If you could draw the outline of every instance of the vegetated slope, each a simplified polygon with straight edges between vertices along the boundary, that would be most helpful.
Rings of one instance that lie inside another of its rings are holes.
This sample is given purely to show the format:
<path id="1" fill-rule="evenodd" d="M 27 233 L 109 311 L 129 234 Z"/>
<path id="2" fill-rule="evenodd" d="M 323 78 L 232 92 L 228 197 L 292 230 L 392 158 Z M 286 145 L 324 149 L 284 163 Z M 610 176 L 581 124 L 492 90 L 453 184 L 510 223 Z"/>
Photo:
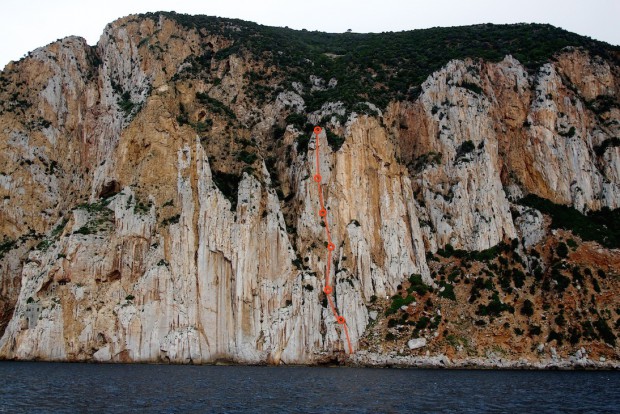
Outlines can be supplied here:
<path id="1" fill-rule="evenodd" d="M 420 91 L 420 85 L 428 76 L 451 60 L 471 58 L 495 62 L 510 54 L 532 71 L 551 59 L 553 54 L 568 46 L 585 48 L 593 54 L 618 62 L 620 48 L 548 25 L 540 24 L 525 24 L 503 25 L 486 24 L 470 26 L 437 28 L 408 31 L 371 34 L 349 33 L 337 34 L 264 26 L 244 21 L 205 16 L 195 16 L 172 13 L 161 13 L 186 27 L 219 34 L 234 41 L 233 45 L 214 54 L 214 59 L 222 59 L 232 54 L 248 54 L 270 66 L 275 66 L 287 82 L 297 81 L 306 82 L 310 75 L 328 80 L 335 77 L 339 84 L 331 90 L 308 92 L 302 95 L 310 112 L 319 108 L 326 101 L 342 101 L 349 106 L 367 100 L 384 109 L 392 100 L 415 99 Z M 273 91 L 256 89 L 258 94 L 268 100 L 273 97 Z M 256 80 L 270 84 L 269 80 L 258 74 Z"/>
<path id="2" fill-rule="evenodd" d="M 375 298 L 370 306 L 376 316 L 362 340 L 363 347 L 379 355 L 391 353 L 396 356 L 392 362 L 405 364 L 412 353 L 408 348 L 408 341 L 424 339 L 427 345 L 412 355 L 422 355 L 428 350 L 434 355 L 446 355 L 449 359 L 440 359 L 440 365 L 460 360 L 470 361 L 466 364 L 521 367 L 550 355 L 548 364 L 552 366 L 569 356 L 569 365 L 584 363 L 588 359 L 598 361 L 617 358 L 616 348 L 620 326 L 620 309 L 616 293 L 620 289 L 618 269 L 620 257 L 616 252 L 603 250 L 595 243 L 585 242 L 566 230 L 559 230 L 531 249 L 523 249 L 517 239 L 480 252 L 457 251 L 450 246 L 428 256 L 430 269 L 436 284 L 435 288 L 423 284 L 419 275 L 413 274 L 399 286 L 396 294 L 387 300 Z"/>
<path id="3" fill-rule="evenodd" d="M 408 357 L 431 353 L 459 360 L 503 354 L 508 360 L 546 361 L 569 357 L 584 362 L 582 346 L 592 358 L 618 359 L 617 337 L 617 208 L 620 203 L 620 129 L 618 48 L 545 25 L 484 25 L 376 34 L 331 34 L 267 27 L 237 20 L 165 12 L 126 17 L 107 26 L 97 46 L 88 46 L 82 38 L 67 38 L 36 50 L 2 71 L 0 97 L 0 219 L 0 357 L 68 360 L 210 362 L 222 359 L 241 362 L 308 363 L 333 360 L 345 352 L 342 332 L 331 316 L 323 290 L 324 231 L 316 221 L 317 197 L 312 180 L 314 146 L 309 133 L 315 124 L 321 124 L 321 169 L 334 244 L 334 300 L 346 318 L 355 350 Z M 382 361 L 360 351 L 359 363 Z M 421 348 L 409 349 L 411 338 L 427 341 Z"/>

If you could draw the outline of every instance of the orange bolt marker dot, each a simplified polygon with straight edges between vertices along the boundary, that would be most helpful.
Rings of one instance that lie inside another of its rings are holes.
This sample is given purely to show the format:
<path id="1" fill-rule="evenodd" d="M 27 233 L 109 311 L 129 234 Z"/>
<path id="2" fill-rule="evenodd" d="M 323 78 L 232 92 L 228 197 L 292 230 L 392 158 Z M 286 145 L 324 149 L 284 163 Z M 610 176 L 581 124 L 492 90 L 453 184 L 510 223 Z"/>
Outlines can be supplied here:
<path id="1" fill-rule="evenodd" d="M 326 209 L 323 208 L 319 210 L 319 214 L 321 217 L 325 217 L 327 214 L 327 213 Z"/>
<path id="2" fill-rule="evenodd" d="M 335 249 L 335 245 L 332 243 L 328 243 L 328 246 L 327 247 L 329 251 L 333 251 Z"/>
<path id="3" fill-rule="evenodd" d="M 332 292 L 332 287 L 328 285 L 326 285 L 323 289 L 324 293 L 327 294 L 331 294 Z"/>
<path id="4" fill-rule="evenodd" d="M 337 320 L 338 324 L 345 324 L 346 322 L 345 318 L 342 316 L 338 316 Z"/>
<path id="5" fill-rule="evenodd" d="M 319 183 L 320 181 L 321 183 L 322 178 L 320 174 L 315 174 L 313 178 L 315 182 Z"/>
<path id="6" fill-rule="evenodd" d="M 320 134 L 322 130 L 322 128 L 318 126 L 314 127 L 314 133 L 316 134 Z"/>

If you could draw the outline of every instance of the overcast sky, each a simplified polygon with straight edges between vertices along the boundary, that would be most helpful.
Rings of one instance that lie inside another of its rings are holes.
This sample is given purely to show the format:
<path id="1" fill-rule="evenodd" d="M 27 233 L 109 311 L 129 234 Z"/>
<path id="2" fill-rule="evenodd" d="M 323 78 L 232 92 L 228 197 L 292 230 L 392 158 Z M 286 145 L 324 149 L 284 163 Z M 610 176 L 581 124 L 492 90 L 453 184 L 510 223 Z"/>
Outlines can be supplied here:
<path id="1" fill-rule="evenodd" d="M 83 36 L 91 45 L 97 42 L 106 24 L 127 14 L 163 10 L 173 10 L 179 13 L 202 14 L 238 18 L 266 25 L 332 32 L 343 32 L 350 28 L 356 32 L 374 32 L 407 30 L 440 26 L 451 26 L 484 23 L 508 23 L 527 22 L 548 23 L 584 35 L 616 45 L 620 45 L 620 0 L 397 0 L 366 1 L 362 0 L 218 0 L 115 0 L 99 1 L 77 0 L 5 0 L 1 7 L 3 17 L 0 26 L 0 69 L 11 60 L 17 60 L 29 51 L 69 35 Z"/>

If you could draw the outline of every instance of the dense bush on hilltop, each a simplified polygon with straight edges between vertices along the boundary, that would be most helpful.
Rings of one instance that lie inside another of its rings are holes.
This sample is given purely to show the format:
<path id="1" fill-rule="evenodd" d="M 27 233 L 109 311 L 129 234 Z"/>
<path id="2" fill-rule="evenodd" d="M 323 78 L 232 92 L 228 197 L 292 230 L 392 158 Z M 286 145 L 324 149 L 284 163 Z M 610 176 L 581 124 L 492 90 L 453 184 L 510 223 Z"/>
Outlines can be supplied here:
<path id="1" fill-rule="evenodd" d="M 399 32 L 369 33 L 365 34 L 351 33 L 338 34 L 264 26 L 251 22 L 200 15 L 194 16 L 167 12 L 147 13 L 145 17 L 157 18 L 161 15 L 175 20 L 185 27 L 212 34 L 218 34 L 233 40 L 232 46 L 214 54 L 214 59 L 223 59 L 235 53 L 247 53 L 265 62 L 267 66 L 276 66 L 281 73 L 285 84 L 297 81 L 307 83 L 311 73 L 326 80 L 337 78 L 337 87 L 311 92 L 307 91 L 304 95 L 309 111 L 313 111 L 326 101 L 342 101 L 349 106 L 361 101 L 370 101 L 383 108 L 393 99 L 413 99 L 419 92 L 419 87 L 428 76 L 452 59 L 479 58 L 496 62 L 511 54 L 527 67 L 533 69 L 552 58 L 553 54 L 567 46 L 582 47 L 597 55 L 618 61 L 619 48 L 545 24 L 481 25 L 425 29 Z M 269 96 L 269 88 L 259 82 L 261 75 L 256 73 L 253 83 L 255 95 L 263 99 Z"/>

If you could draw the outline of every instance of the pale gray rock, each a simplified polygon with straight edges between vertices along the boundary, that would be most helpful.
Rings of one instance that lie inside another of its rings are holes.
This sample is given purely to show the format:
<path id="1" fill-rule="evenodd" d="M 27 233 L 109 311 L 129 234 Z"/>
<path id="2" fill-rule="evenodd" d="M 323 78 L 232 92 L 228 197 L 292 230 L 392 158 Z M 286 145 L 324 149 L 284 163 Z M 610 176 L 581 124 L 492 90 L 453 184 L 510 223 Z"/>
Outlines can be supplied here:
<path id="1" fill-rule="evenodd" d="M 425 338 L 414 338 L 406 342 L 410 350 L 421 348 L 425 346 L 426 346 L 427 342 Z"/>
<path id="2" fill-rule="evenodd" d="M 543 216 L 538 210 L 532 208 L 519 205 L 514 205 L 511 207 L 519 213 L 515 221 L 515 225 L 525 248 L 529 248 L 542 240 L 546 233 L 547 229 L 545 228 Z"/>

